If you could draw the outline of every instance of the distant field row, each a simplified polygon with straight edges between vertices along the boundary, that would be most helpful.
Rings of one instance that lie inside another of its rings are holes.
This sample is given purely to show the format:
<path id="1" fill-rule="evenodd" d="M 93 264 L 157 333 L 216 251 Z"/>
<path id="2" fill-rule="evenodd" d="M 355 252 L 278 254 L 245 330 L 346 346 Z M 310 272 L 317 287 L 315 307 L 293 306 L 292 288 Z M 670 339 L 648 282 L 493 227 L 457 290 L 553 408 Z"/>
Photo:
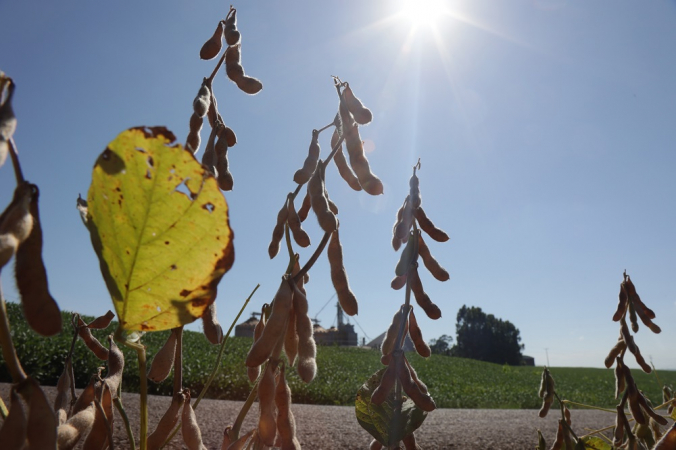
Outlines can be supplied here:
<path id="1" fill-rule="evenodd" d="M 421 377 L 427 384 L 438 406 L 445 408 L 540 408 L 540 400 L 537 395 L 542 367 L 510 367 L 464 359 L 434 355 L 426 360 L 416 355 L 407 354 Z M 295 403 L 343 405 L 354 404 L 355 393 L 366 379 L 381 366 L 378 352 L 355 348 L 319 347 L 317 361 L 319 369 L 317 377 L 313 383 L 306 385 L 293 373 L 289 378 Z M 26 371 L 45 385 L 55 385 L 61 372 L 72 338 L 69 313 L 63 313 L 67 331 L 51 339 L 40 338 L 25 326 L 19 305 L 7 304 L 13 338 L 17 351 Z M 558 391 L 564 398 L 583 403 L 612 408 L 617 402 L 614 398 L 614 378 L 612 370 L 581 368 L 553 368 L 552 373 L 556 381 Z M 247 338 L 229 338 L 220 373 L 208 393 L 207 397 L 240 400 L 245 399 L 251 388 L 243 362 L 252 340 Z M 216 359 L 218 348 L 209 344 L 202 334 L 188 331 L 184 333 L 184 384 L 198 393 L 203 387 Z M 77 387 L 83 387 L 101 362 L 92 355 L 80 340 L 76 346 L 74 365 Z M 661 403 L 661 389 L 654 376 L 635 370 L 633 374 L 638 385 L 655 404 Z M 123 387 L 126 391 L 137 391 L 139 383 L 136 355 L 125 349 L 126 360 Z M 163 343 L 169 332 L 147 334 L 143 339 L 148 348 L 149 361 Z M 158 385 L 150 383 L 150 393 L 169 394 L 172 388 L 170 380 Z M 676 386 L 676 371 L 659 371 L 660 382 Z M 11 380 L 0 354 L 0 381 L 7 382 Z M 113 330 L 112 326 L 107 330 L 93 332 L 105 343 L 105 336 Z"/>

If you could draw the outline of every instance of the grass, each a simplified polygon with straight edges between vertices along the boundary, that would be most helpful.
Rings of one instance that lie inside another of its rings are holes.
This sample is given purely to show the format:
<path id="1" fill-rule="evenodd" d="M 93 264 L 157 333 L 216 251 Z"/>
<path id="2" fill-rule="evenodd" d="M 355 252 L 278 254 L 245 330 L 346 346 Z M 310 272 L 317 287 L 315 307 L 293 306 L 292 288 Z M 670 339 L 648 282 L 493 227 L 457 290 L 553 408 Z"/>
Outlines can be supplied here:
<path id="1" fill-rule="evenodd" d="M 538 409 L 542 403 L 537 394 L 542 368 L 504 366 L 467 359 L 433 355 L 427 360 L 409 352 L 408 357 L 422 380 L 426 382 L 438 406 L 445 408 L 495 408 Z M 335 347 L 319 347 L 317 356 L 318 372 L 316 379 L 309 385 L 304 384 L 293 370 L 288 372 L 294 403 L 341 405 L 353 405 L 356 392 L 364 381 L 374 372 L 381 368 L 379 352 L 357 348 Z M 71 313 L 63 312 L 64 331 L 54 338 L 41 338 L 29 329 L 23 318 L 20 305 L 9 303 L 8 308 L 14 344 L 25 370 L 44 385 L 55 385 L 61 373 L 72 338 Z M 558 392 L 563 398 L 586 404 L 612 408 L 618 403 L 614 398 L 614 378 L 612 370 L 585 368 L 551 368 Z M 237 400 L 244 400 L 251 389 L 244 364 L 245 357 L 251 344 L 251 338 L 230 338 L 227 343 L 221 369 L 206 397 Z M 214 365 L 218 348 L 210 344 L 201 333 L 186 331 L 184 335 L 184 384 L 197 393 L 202 389 Z M 73 360 L 77 387 L 84 387 L 96 369 L 103 364 L 78 340 Z M 138 366 L 135 353 L 124 349 L 125 361 L 123 388 L 127 391 L 139 391 Z M 661 388 L 653 375 L 632 370 L 636 383 L 655 404 L 661 403 Z M 146 334 L 142 340 L 148 349 L 149 361 L 165 341 L 169 331 Z M 160 384 L 149 383 L 150 394 L 170 395 L 172 389 L 171 378 Z M 659 371 L 660 381 L 669 385 L 676 386 L 676 371 Z M 93 330 L 95 336 L 105 343 L 105 336 L 112 333 L 117 324 L 113 323 L 107 330 Z M 11 379 L 0 355 L 0 381 L 8 383 Z M 85 322 L 93 319 L 85 316 Z"/>

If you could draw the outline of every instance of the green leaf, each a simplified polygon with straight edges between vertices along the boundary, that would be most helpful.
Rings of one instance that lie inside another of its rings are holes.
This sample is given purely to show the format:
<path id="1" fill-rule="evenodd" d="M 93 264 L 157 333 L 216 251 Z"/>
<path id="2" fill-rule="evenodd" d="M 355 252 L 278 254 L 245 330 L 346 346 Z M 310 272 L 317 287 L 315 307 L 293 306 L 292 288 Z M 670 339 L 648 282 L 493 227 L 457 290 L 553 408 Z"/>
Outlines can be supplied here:
<path id="1" fill-rule="evenodd" d="M 674 407 L 670 415 L 671 418 L 676 421 L 676 407 Z"/>
<path id="2" fill-rule="evenodd" d="M 112 141 L 95 162 L 88 198 L 88 226 L 94 248 L 99 258 L 102 273 L 113 301 L 122 329 L 147 331 L 168 329 L 189 323 L 200 317 L 215 298 L 217 284 L 234 261 L 233 238 L 228 219 L 228 207 L 214 177 L 199 164 L 191 153 L 183 149 L 171 132 L 162 127 L 128 129 Z"/>
<path id="3" fill-rule="evenodd" d="M 400 411 L 397 407 L 397 403 L 395 397 L 394 388 L 384 403 L 380 405 L 373 405 L 370 400 L 372 394 L 379 384 L 385 370 L 385 367 L 371 376 L 358 391 L 356 397 L 355 408 L 357 419 L 360 425 L 382 444 L 386 446 L 397 444 L 405 437 L 412 433 L 421 426 L 427 416 L 426 412 L 416 406 L 414 402 L 405 396 Z"/>
<path id="4" fill-rule="evenodd" d="M 582 438 L 586 449 L 601 450 L 612 450 L 612 446 L 604 440 L 596 436 L 589 436 Z"/>

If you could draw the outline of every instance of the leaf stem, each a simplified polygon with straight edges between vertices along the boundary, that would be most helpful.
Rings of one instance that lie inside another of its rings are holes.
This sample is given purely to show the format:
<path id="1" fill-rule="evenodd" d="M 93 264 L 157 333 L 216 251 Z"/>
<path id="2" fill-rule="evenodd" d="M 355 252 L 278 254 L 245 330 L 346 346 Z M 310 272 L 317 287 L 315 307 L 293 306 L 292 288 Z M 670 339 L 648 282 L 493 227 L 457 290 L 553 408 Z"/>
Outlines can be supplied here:
<path id="1" fill-rule="evenodd" d="M 561 400 L 559 401 L 563 404 L 568 404 L 584 408 L 602 411 L 614 414 L 618 413 L 617 412 L 616 410 L 612 410 L 594 406 L 592 405 L 588 405 L 568 400 Z"/>
<path id="2" fill-rule="evenodd" d="M 4 298 L 0 285 L 0 345 L 2 346 L 3 358 L 14 383 L 18 383 L 25 380 L 27 377 L 23 369 L 16 353 L 16 350 L 13 344 L 10 331 L 10 327 Z"/>
<path id="3" fill-rule="evenodd" d="M 210 87 L 212 85 L 211 84 L 218 71 L 222 65 L 224 61 L 226 56 L 226 52 L 224 50 L 223 54 L 217 63 L 211 74 L 208 78 L 205 79 L 207 82 Z"/>
<path id="4" fill-rule="evenodd" d="M 130 342 L 122 337 L 122 329 L 118 327 L 115 333 L 115 340 L 136 351 L 138 360 L 139 368 L 140 394 L 140 450 L 146 450 L 147 446 L 148 420 L 148 399 L 147 374 L 146 351 L 145 346 L 140 343 Z"/>
<path id="5" fill-rule="evenodd" d="M 327 244 L 330 237 L 330 233 L 325 233 L 320 243 L 308 261 L 293 278 L 294 283 L 295 282 L 301 279 L 309 270 L 314 264 L 324 249 Z"/>
<path id="6" fill-rule="evenodd" d="M 131 450 L 136 450 L 136 446 L 134 437 L 130 422 L 122 403 L 121 398 L 121 383 L 118 387 L 118 394 L 113 402 L 124 423 L 127 434 L 129 441 Z"/>
<path id="7" fill-rule="evenodd" d="M 19 185 L 25 181 L 20 164 L 19 158 L 18 157 L 18 153 L 16 149 L 16 145 L 13 138 L 10 138 L 8 142 L 11 157 L 15 174 L 17 185 Z"/>
<path id="8" fill-rule="evenodd" d="M 8 412 L 7 408 L 4 402 L 0 396 L 0 416 L 3 420 L 7 418 Z"/>
<path id="9" fill-rule="evenodd" d="M 177 345 L 175 353 L 174 364 L 173 391 L 174 396 L 182 390 L 182 344 L 183 326 L 173 328 L 171 332 L 176 334 Z"/>

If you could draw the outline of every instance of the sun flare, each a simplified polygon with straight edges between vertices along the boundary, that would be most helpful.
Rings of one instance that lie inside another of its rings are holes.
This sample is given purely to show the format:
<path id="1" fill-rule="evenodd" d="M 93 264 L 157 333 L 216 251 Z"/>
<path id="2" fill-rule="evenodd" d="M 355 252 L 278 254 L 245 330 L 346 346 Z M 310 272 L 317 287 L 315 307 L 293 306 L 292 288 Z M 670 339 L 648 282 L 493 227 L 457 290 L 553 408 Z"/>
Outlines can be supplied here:
<path id="1" fill-rule="evenodd" d="M 404 0 L 401 7 L 400 13 L 401 17 L 409 20 L 413 27 L 434 27 L 439 19 L 447 12 L 444 0 Z"/>

